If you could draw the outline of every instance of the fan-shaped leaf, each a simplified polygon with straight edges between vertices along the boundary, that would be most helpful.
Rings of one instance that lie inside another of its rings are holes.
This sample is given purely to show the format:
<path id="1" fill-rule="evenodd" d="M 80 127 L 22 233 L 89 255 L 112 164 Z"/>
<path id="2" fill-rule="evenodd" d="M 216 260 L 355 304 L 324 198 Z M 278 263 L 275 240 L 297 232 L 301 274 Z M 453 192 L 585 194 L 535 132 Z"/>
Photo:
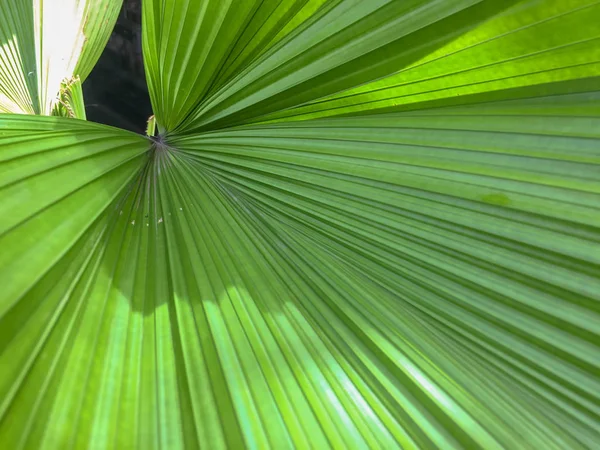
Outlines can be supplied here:
<path id="1" fill-rule="evenodd" d="M 0 339 L 0 431 L 0 441 L 12 448 L 378 448 L 521 448 L 542 449 L 593 448 L 600 439 L 600 119 L 595 20 L 597 1 L 234 1 L 148 0 L 144 5 L 144 57 L 160 135 L 144 138 L 101 126 L 55 118 L 0 118 L 0 249 Z"/>

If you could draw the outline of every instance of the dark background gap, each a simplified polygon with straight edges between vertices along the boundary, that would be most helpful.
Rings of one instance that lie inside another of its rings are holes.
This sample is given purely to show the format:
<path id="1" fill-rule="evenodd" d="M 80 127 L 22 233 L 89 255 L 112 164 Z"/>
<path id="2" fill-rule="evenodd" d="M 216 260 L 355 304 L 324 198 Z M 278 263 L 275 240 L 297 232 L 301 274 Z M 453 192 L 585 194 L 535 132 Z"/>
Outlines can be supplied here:
<path id="1" fill-rule="evenodd" d="M 152 110 L 146 82 L 142 57 L 141 38 L 141 0 L 125 0 L 117 21 L 115 28 L 106 47 L 96 65 L 83 84 L 86 112 L 88 120 L 118 127 L 139 133 L 145 134 L 147 120 L 152 114 Z"/>

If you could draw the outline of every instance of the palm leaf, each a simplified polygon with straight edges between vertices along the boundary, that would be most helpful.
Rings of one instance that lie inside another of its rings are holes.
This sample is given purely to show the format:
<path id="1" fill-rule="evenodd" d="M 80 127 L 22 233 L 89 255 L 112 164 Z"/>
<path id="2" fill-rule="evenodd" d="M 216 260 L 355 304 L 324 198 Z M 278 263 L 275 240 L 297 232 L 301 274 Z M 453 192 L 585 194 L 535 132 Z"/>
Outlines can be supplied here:
<path id="1" fill-rule="evenodd" d="M 0 283 L 0 367 L 0 441 L 12 448 L 374 448 L 593 448 L 600 438 L 600 309 L 600 118 L 597 59 L 596 3 L 583 1 L 232 1 L 154 0 L 144 3 L 144 57 L 159 136 L 146 137 L 70 119 L 0 116 L 0 218 Z"/>
<path id="2" fill-rule="evenodd" d="M 86 120 L 85 104 L 84 103 L 82 83 L 79 77 L 74 77 L 74 78 L 64 80 L 61 85 L 58 97 L 53 107 L 52 115 Z"/>
<path id="3" fill-rule="evenodd" d="M 3 0 L 0 7 L 0 112 L 50 115 L 58 95 L 62 82 L 78 75 L 83 81 L 89 74 L 105 46 L 116 21 L 123 0 Z"/>

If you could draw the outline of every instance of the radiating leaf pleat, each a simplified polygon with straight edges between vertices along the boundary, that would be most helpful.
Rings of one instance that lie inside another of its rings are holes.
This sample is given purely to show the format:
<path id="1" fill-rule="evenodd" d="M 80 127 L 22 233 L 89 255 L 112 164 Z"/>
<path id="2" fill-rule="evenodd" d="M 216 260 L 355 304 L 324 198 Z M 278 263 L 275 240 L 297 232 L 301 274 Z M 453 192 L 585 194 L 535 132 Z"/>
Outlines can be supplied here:
<path id="1" fill-rule="evenodd" d="M 196 115 L 200 104 L 213 97 L 215 92 L 275 45 L 280 44 L 297 29 L 338 5 L 340 0 L 263 0 L 233 1 L 154 0 L 146 2 L 144 9 L 143 46 L 146 72 L 150 95 L 159 126 L 163 131 L 176 129 L 189 115 Z"/>
<path id="2" fill-rule="evenodd" d="M 88 76 L 105 46 L 112 31 L 122 4 L 122 0 L 3 0 L 0 6 L 0 112 L 50 115 L 62 81 L 78 75 L 82 81 Z"/>
<path id="3" fill-rule="evenodd" d="M 274 8 L 274 2 L 249 1 L 245 2 L 218 1 L 196 2 L 190 1 L 154 0 L 144 11 L 144 50 L 150 93 L 158 122 L 166 130 L 196 128 L 221 116 L 225 110 L 237 111 L 269 98 L 272 110 L 289 107 L 393 73 L 401 64 L 398 49 L 406 44 L 400 41 L 414 32 L 439 22 L 447 33 L 449 27 L 446 19 L 456 22 L 451 16 L 478 3 L 474 0 L 457 0 L 447 1 L 413 0 L 405 2 L 376 1 L 368 2 L 334 0 L 304 5 L 303 1 L 286 2 L 286 8 Z M 478 23 L 486 14 L 503 10 L 503 6 L 492 6 L 483 11 L 478 7 L 476 12 L 465 18 Z M 255 57 L 242 66 L 244 51 Z M 249 48 L 243 39 L 251 33 L 253 37 Z M 286 105 L 278 101 L 278 94 L 287 98 Z M 343 78 L 350 73 L 356 74 L 352 81 Z M 351 73 L 342 65 L 353 64 Z M 254 117 L 262 111 L 255 106 Z M 303 82 L 311 82 L 307 90 Z"/>
<path id="4" fill-rule="evenodd" d="M 390 76 L 300 107 L 270 115 L 271 120 L 284 118 L 305 120 L 310 118 L 356 113 L 422 109 L 431 105 L 441 106 L 572 92 L 580 87 L 582 91 L 591 89 L 581 82 L 593 77 L 595 89 L 600 86 L 600 31 L 596 25 L 596 18 L 600 16 L 600 4 L 595 1 L 523 1 L 477 26 L 468 25 L 469 10 L 463 14 L 463 28 L 455 27 L 453 38 L 396 73 Z M 424 40 L 420 39 L 406 48 L 406 52 L 415 52 Z M 569 84 L 567 91 L 563 86 L 568 80 L 583 80 Z M 440 38 L 439 30 L 434 29 L 432 37 Z"/>
<path id="5" fill-rule="evenodd" d="M 437 106 L 566 93 L 561 82 L 593 79 L 597 89 L 600 72 L 599 34 L 595 19 L 600 13 L 598 2 L 590 0 L 548 1 L 446 1 L 416 0 L 405 2 L 326 2 L 295 27 L 283 29 L 270 44 L 264 44 L 276 18 L 264 16 L 271 2 L 266 2 L 252 15 L 237 7 L 235 16 L 228 18 L 229 2 L 186 2 L 187 8 L 176 9 L 168 0 L 155 0 L 154 9 L 146 8 L 146 22 L 156 26 L 160 19 L 168 23 L 157 37 L 146 29 L 145 52 L 151 63 L 147 66 L 151 95 L 164 129 L 186 131 L 220 128 L 240 123 L 283 119 L 305 119 L 344 114 L 397 109 L 415 109 L 435 101 Z M 259 46 L 266 45 L 263 51 L 248 50 L 255 59 L 242 66 L 244 51 L 239 47 L 245 36 L 258 29 L 250 43 Z M 279 27 L 285 20 L 293 22 L 289 15 L 280 17 Z M 219 21 L 208 14 L 219 10 Z M 264 21 L 266 29 L 258 28 L 257 21 Z M 237 28 L 242 34 L 240 38 L 234 33 Z M 253 2 L 243 2 L 245 9 Z M 194 18 L 204 17 L 201 23 Z"/>
<path id="6" fill-rule="evenodd" d="M 600 138 L 594 93 L 515 101 L 407 113 L 241 127 L 193 136 L 172 137 L 154 146 L 149 159 L 140 160 L 135 138 L 125 132 L 100 141 L 120 150 L 94 150 L 97 166 L 103 153 L 128 172 L 122 190 L 101 196 L 105 205 L 76 237 L 61 242 L 66 251 L 36 278 L 27 274 L 28 290 L 2 315 L 2 358 L 22 358 L 3 374 L 2 441 L 34 448 L 95 445 L 125 448 L 303 448 L 310 444 L 317 448 L 583 448 L 592 446 L 599 435 L 598 337 L 600 277 Z M 85 141 L 89 152 L 105 127 L 93 127 Z M 25 138 L 14 130 L 6 137 L 14 148 Z M 13 249 L 40 248 L 21 240 L 11 240 Z M 15 179 L 34 172 L 29 165 L 18 165 Z M 121 169 L 115 168 L 99 178 L 106 184 Z M 49 173 L 59 171 L 60 151 Z M 58 136 L 48 130 L 47 146 Z"/>
<path id="7" fill-rule="evenodd" d="M 240 448 L 593 449 L 600 440 L 600 89 L 597 65 L 597 2 L 582 0 L 507 1 L 448 0 L 370 1 L 339 0 L 241 1 L 148 0 L 144 4 L 144 58 L 158 132 L 150 138 L 76 120 L 0 116 L 0 441 L 6 448 L 236 449 Z M 10 94 L 28 93 L 25 80 Z"/>
<path id="8" fill-rule="evenodd" d="M 411 411 L 411 402 L 424 416 L 414 412 L 406 426 L 414 434 L 418 428 L 428 436 L 418 446 L 449 448 L 452 435 L 461 445 L 502 446 L 565 447 L 590 446 L 598 436 L 598 381 L 600 353 L 598 341 L 600 274 L 600 159 L 597 115 L 586 116 L 583 112 L 596 95 L 581 95 L 553 101 L 580 105 L 582 113 L 546 116 L 518 114 L 541 102 L 513 102 L 452 110 L 437 110 L 419 116 L 395 115 L 240 128 L 171 140 L 172 145 L 202 173 L 208 173 L 237 216 L 236 226 L 252 230 L 256 238 L 224 238 L 234 250 L 244 241 L 261 243 L 277 262 L 269 269 L 288 285 L 288 294 L 281 297 L 308 315 L 315 332 L 329 337 L 339 350 L 351 344 L 350 365 L 359 358 L 371 368 L 361 374 L 367 383 L 388 381 L 380 395 L 398 393 L 390 411 Z M 466 356 L 486 355 L 487 367 L 461 359 Z M 374 368 L 378 363 L 385 365 L 388 379 Z M 277 282 L 260 283 L 261 294 Z M 458 347 L 447 347 L 447 339 L 454 335 Z M 401 436 L 400 421 L 389 429 Z M 506 372 L 493 373 L 488 370 L 505 366 Z M 526 397 L 515 393 L 523 387 Z"/>
<path id="9" fill-rule="evenodd" d="M 36 40 L 34 30 L 33 7 L 33 1 L 13 0 L 4 0 L 0 5 L 0 113 L 17 113 L 40 114 L 40 100 L 38 83 L 36 55 Z"/>
<path id="10" fill-rule="evenodd" d="M 62 118 L 32 118 L 4 115 L 0 119 L 0 200 L 0 248 L 0 281 L 5 287 L 0 295 L 0 315 L 6 313 L 19 299 L 78 239 L 102 213 L 141 167 L 148 144 L 144 138 L 125 131 Z"/>

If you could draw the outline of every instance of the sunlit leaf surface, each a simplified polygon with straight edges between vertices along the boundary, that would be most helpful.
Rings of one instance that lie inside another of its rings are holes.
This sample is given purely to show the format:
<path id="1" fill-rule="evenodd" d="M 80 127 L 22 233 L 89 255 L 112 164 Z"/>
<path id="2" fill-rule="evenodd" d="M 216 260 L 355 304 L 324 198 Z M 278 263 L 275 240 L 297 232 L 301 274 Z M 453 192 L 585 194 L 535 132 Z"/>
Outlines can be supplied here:
<path id="1" fill-rule="evenodd" d="M 594 449 L 600 441 L 600 57 L 600 2 L 577 0 L 498 1 L 454 0 L 350 0 L 324 1 L 144 0 L 144 59 L 159 136 L 151 138 L 71 119 L 0 116 L 0 441 L 7 448 L 233 449 L 370 448 Z"/>
<path id="2" fill-rule="evenodd" d="M 54 107 L 63 81 L 77 75 L 83 81 L 89 74 L 105 46 L 112 31 L 122 4 L 122 0 L 0 0 L 0 113 L 17 113 L 49 115 Z"/>

